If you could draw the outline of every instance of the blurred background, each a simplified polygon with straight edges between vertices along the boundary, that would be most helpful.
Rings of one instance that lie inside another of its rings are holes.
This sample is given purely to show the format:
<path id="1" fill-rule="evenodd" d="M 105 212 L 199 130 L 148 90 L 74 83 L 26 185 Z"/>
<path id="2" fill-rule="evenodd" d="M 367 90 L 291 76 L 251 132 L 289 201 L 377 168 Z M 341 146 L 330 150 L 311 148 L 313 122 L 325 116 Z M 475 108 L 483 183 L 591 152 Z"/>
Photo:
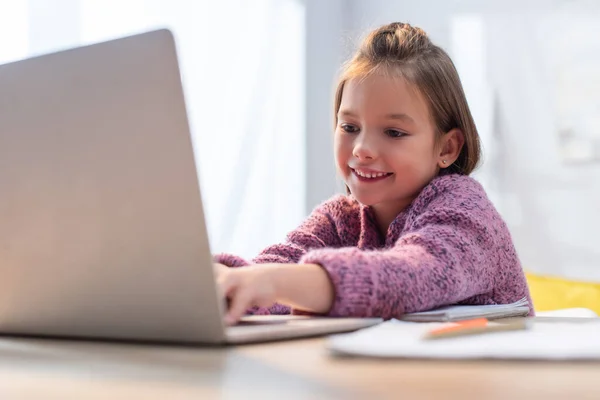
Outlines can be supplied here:
<path id="1" fill-rule="evenodd" d="M 343 189 L 335 173 L 332 148 L 332 94 L 337 70 L 366 31 L 393 21 L 409 22 L 424 29 L 435 43 L 447 50 L 457 66 L 483 142 L 485 159 L 475 176 L 481 182 L 510 227 L 524 267 L 529 271 L 600 283 L 600 250 L 597 231 L 600 223 L 600 2 L 581 0 L 453 0 L 0 0 L 0 63 L 162 27 L 170 28 L 176 36 L 197 161 L 213 250 L 235 253 L 250 258 L 266 246 L 280 241 L 306 217 L 313 207 Z"/>

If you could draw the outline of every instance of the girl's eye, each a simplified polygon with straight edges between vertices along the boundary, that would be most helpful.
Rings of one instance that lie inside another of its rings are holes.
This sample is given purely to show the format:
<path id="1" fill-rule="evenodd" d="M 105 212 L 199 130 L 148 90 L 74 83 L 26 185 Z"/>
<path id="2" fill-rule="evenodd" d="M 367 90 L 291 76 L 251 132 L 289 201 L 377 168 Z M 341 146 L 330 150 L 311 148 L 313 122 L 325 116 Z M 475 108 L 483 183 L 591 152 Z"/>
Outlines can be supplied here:
<path id="1" fill-rule="evenodd" d="M 407 135 L 403 132 L 397 130 L 389 129 L 384 132 L 390 137 L 395 138 L 400 138 Z"/>
<path id="2" fill-rule="evenodd" d="M 343 124 L 340 126 L 343 131 L 347 133 L 356 133 L 358 132 L 358 128 L 352 125 L 348 124 Z"/>

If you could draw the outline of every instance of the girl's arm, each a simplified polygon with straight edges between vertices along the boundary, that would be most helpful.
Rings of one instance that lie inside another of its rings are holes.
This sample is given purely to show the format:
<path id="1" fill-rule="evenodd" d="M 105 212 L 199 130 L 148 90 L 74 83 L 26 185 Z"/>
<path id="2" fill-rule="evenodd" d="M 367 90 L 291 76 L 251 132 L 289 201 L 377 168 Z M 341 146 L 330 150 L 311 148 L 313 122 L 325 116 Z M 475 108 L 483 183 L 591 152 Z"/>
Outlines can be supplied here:
<path id="1" fill-rule="evenodd" d="M 256 264 L 290 264 L 295 264 L 311 250 L 336 247 L 340 247 L 340 240 L 332 213 L 338 213 L 352 212 L 352 208 L 356 206 L 345 196 L 337 196 L 315 208 L 309 217 L 296 229 L 287 235 L 287 240 L 283 243 L 274 245 L 267 248 L 251 261 L 247 261 L 240 257 L 229 254 L 217 254 L 214 258 L 214 262 L 230 267 L 241 267 Z M 288 305 L 276 304 L 268 308 L 256 307 L 251 311 L 255 314 L 288 314 L 292 311 Z M 319 268 L 320 272 L 326 273 Z M 328 279 L 327 284 L 330 284 Z"/>
<path id="2" fill-rule="evenodd" d="M 484 213 L 454 208 L 435 208 L 419 216 L 412 226 L 411 232 L 400 237 L 392 248 L 380 251 L 362 251 L 355 248 L 325 249 L 310 251 L 299 262 L 319 265 L 327 271 L 335 290 L 329 315 L 339 316 L 396 318 L 408 312 L 417 312 L 460 302 L 478 295 L 490 295 L 497 292 L 496 298 L 505 297 L 506 303 L 528 296 L 527 285 L 506 227 L 491 209 Z M 296 306 L 303 310 L 302 301 Z"/>
<path id="3" fill-rule="evenodd" d="M 291 306 L 295 313 L 328 314 L 332 316 L 397 318 L 408 312 L 422 311 L 460 302 L 478 295 L 487 296 L 488 301 L 492 301 L 491 295 L 496 292 L 495 299 L 504 302 L 512 302 L 528 295 L 526 283 L 507 232 L 500 231 L 504 225 L 488 221 L 476 213 L 448 208 L 438 208 L 421 214 L 411 225 L 410 233 L 401 236 L 392 248 L 384 250 L 360 250 L 356 248 L 320 249 L 310 251 L 300 260 L 300 264 L 266 264 L 222 275 L 220 285 L 233 301 L 228 315 L 230 322 L 238 319 L 248 307 L 254 304 L 266 306 L 277 302 Z M 500 299 L 502 291 L 506 299 Z"/>

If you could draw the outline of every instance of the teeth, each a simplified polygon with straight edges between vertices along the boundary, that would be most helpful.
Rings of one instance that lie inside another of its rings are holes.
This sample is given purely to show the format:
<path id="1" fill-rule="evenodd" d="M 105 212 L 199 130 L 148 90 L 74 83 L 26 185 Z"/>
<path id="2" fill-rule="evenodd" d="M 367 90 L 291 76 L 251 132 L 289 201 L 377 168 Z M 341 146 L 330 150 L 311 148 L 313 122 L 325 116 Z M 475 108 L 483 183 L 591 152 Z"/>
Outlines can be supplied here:
<path id="1" fill-rule="evenodd" d="M 378 178 L 386 175 L 388 174 L 383 172 L 377 173 L 364 173 L 360 171 L 356 170 L 355 171 L 359 176 L 371 179 L 372 178 Z"/>

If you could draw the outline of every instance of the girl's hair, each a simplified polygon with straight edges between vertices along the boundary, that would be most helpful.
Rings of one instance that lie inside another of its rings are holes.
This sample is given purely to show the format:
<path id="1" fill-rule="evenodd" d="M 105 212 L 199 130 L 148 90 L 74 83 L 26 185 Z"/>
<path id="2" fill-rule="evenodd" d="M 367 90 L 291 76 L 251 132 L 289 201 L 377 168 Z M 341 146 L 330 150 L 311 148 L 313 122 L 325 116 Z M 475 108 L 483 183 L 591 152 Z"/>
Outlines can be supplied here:
<path id="1" fill-rule="evenodd" d="M 423 30 L 405 23 L 394 22 L 379 28 L 369 34 L 363 41 L 355 55 L 343 66 L 335 95 L 334 116 L 337 127 L 337 116 L 341 103 L 344 86 L 347 81 L 354 78 L 363 78 L 373 73 L 382 73 L 392 77 L 402 77 L 419 90 L 428 103 L 438 140 L 451 129 L 457 128 L 462 131 L 465 141 L 458 158 L 444 173 L 456 173 L 468 175 L 476 168 L 480 157 L 480 145 L 479 136 L 468 105 L 456 68 L 447 53 L 439 47 L 433 44 Z"/>

